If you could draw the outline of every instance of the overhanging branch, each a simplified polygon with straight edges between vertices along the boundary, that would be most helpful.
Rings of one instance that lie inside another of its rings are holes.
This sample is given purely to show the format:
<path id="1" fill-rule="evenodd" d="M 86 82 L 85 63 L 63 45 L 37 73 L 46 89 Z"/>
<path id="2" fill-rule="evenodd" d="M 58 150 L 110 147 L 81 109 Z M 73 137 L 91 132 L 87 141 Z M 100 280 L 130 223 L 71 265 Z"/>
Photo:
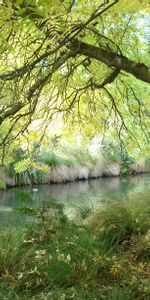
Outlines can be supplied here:
<path id="1" fill-rule="evenodd" d="M 120 71 L 119 69 L 116 69 L 112 71 L 110 75 L 106 78 L 104 80 L 102 83 L 98 84 L 94 82 L 93 81 L 92 79 L 91 81 L 91 85 L 93 88 L 97 88 L 98 89 L 102 88 L 107 84 L 109 84 L 113 82 L 118 75 Z"/>
<path id="2" fill-rule="evenodd" d="M 145 82 L 150 83 L 150 68 L 147 66 L 145 64 L 133 61 L 122 55 L 118 54 L 114 52 L 109 49 L 109 50 L 101 48 L 82 42 L 76 39 L 70 44 L 70 48 L 77 54 L 83 55 L 96 60 L 100 61 L 105 64 L 109 67 L 113 67 L 117 69 L 119 69 L 131 74 L 137 78 Z"/>

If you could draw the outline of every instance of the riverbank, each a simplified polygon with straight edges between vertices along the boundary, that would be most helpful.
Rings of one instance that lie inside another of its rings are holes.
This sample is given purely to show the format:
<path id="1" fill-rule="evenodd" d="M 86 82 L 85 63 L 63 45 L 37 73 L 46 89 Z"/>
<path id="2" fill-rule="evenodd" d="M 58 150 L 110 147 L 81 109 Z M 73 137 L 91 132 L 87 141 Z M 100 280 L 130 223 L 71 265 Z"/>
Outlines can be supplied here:
<path id="1" fill-rule="evenodd" d="M 66 299 L 83 300 L 118 300 L 122 299 L 127 300 L 133 299 L 142 300 L 149 299 L 150 295 L 150 283 L 149 279 L 150 265 L 150 221 L 149 217 L 150 209 L 149 200 L 142 198 L 131 202 L 131 198 L 126 201 L 112 204 L 95 212 L 90 211 L 83 215 L 83 206 L 77 223 L 75 219 L 70 220 L 64 215 L 62 207 L 52 202 L 38 208 L 34 208 L 27 207 L 26 213 L 36 217 L 35 221 L 31 224 L 23 228 L 8 228 L 0 234 L 0 292 L 2 299 L 41 299 L 62 300 Z"/>
<path id="2" fill-rule="evenodd" d="M 121 168 L 121 164 L 117 163 L 118 162 L 107 164 L 103 164 L 99 162 L 92 164 L 91 162 L 84 165 L 71 165 L 69 166 L 65 165 L 61 165 L 49 167 L 49 171 L 45 172 L 42 170 L 36 170 L 36 169 L 31 172 L 25 171 L 26 172 L 15 173 L 11 174 L 9 167 L 1 167 L 0 172 L 0 189 L 5 189 L 8 187 L 13 187 L 23 185 L 44 184 L 57 183 L 61 183 L 70 182 L 78 180 L 85 180 L 94 178 L 107 177 L 118 177 L 122 175 Z M 123 175 L 131 175 L 149 173 L 150 171 L 150 167 L 145 161 L 141 161 L 141 162 L 133 164 L 130 167 Z"/>

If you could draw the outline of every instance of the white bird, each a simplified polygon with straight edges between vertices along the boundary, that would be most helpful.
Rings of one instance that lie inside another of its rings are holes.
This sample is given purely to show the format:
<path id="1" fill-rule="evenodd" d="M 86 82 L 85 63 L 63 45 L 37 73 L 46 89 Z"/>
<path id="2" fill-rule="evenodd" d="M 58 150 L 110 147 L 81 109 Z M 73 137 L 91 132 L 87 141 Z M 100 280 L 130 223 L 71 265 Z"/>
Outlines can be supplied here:
<path id="1" fill-rule="evenodd" d="M 34 189 L 33 187 L 33 191 L 36 192 L 39 190 L 35 188 Z"/>

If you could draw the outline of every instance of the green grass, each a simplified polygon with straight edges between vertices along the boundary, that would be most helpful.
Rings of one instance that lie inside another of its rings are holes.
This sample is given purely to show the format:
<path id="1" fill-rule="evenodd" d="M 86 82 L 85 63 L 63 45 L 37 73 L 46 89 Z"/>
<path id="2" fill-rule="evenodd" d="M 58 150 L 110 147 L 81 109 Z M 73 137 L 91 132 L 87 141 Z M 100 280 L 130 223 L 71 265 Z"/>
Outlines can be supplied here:
<path id="1" fill-rule="evenodd" d="M 126 246 L 131 243 L 132 243 L 132 239 L 136 238 L 137 239 L 147 232 L 150 227 L 150 207 L 146 200 L 140 201 L 133 202 L 131 198 L 127 201 L 123 200 L 117 203 L 113 203 L 102 209 L 102 210 L 95 213 L 90 217 L 89 222 L 90 225 L 96 233 L 98 239 L 99 239 L 105 243 L 106 249 L 111 247 L 116 248 L 126 244 Z"/>
<path id="2" fill-rule="evenodd" d="M 134 288 L 128 288 L 130 287 L 124 288 L 122 288 L 118 286 L 115 286 L 110 293 L 107 298 L 107 300 L 128 300 L 135 299 L 134 296 L 135 292 L 134 294 Z"/>
<path id="3" fill-rule="evenodd" d="M 70 166 L 73 165 L 73 161 L 70 159 L 66 159 L 60 156 L 59 156 L 53 152 L 49 150 L 45 150 L 47 151 L 43 151 L 39 157 L 40 158 L 37 158 L 39 161 L 51 167 L 56 167 L 62 165 Z"/>
<path id="4" fill-rule="evenodd" d="M 61 162 L 59 158 L 54 152 L 48 151 L 43 151 L 41 155 L 39 157 L 39 161 L 40 161 L 49 166 L 53 166 L 54 167 L 60 165 Z"/>
<path id="5" fill-rule="evenodd" d="M 20 228 L 10 228 L 0 232 L 0 294 L 2 299 L 40 299 L 61 300 L 65 299 L 86 300 L 99 300 L 104 299 L 108 300 L 149 299 L 150 295 L 150 284 L 149 280 L 150 260 L 150 254 L 149 250 L 150 242 L 150 232 L 149 203 L 145 200 L 137 201 L 136 206 L 130 199 L 125 202 L 116 203 L 109 206 L 96 213 L 91 212 L 91 216 L 88 216 L 85 220 L 86 214 L 80 213 L 85 217 L 77 224 L 74 220 L 70 221 L 63 213 L 63 208 L 59 205 L 52 202 L 45 204 L 38 208 L 27 209 L 28 213 L 32 213 L 35 217 L 33 223 Z M 141 255 L 145 249 L 147 254 Z"/>
<path id="6" fill-rule="evenodd" d="M 80 221 L 85 219 L 95 211 L 95 207 L 93 203 L 90 202 L 90 199 L 81 198 L 79 204 L 75 206 L 75 216 L 76 220 L 79 220 Z"/>

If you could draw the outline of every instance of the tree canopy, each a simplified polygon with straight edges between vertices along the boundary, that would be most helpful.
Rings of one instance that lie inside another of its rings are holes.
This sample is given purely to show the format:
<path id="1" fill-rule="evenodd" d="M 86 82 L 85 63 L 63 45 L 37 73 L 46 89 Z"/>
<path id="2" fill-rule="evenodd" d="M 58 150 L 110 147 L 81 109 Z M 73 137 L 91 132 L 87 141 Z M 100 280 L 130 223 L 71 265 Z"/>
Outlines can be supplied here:
<path id="1" fill-rule="evenodd" d="M 40 141 L 48 129 L 50 121 L 57 120 L 59 113 L 65 124 L 70 124 L 70 132 L 74 132 L 79 124 L 85 134 L 91 137 L 98 132 L 102 134 L 108 130 L 113 136 L 118 135 L 121 141 L 126 140 L 138 141 L 141 136 L 142 141 L 148 143 L 149 139 L 150 112 L 149 95 L 150 73 L 150 48 L 149 18 L 150 6 L 149 1 L 109 0 L 104 1 L 72 0 L 4 0 L 0 2 L 0 19 L 1 35 L 0 56 L 1 60 L 0 71 L 0 132 L 1 140 L 0 145 L 2 158 L 12 146 L 14 141 L 19 140 L 20 136 L 28 135 L 33 125 L 39 132 Z"/>

